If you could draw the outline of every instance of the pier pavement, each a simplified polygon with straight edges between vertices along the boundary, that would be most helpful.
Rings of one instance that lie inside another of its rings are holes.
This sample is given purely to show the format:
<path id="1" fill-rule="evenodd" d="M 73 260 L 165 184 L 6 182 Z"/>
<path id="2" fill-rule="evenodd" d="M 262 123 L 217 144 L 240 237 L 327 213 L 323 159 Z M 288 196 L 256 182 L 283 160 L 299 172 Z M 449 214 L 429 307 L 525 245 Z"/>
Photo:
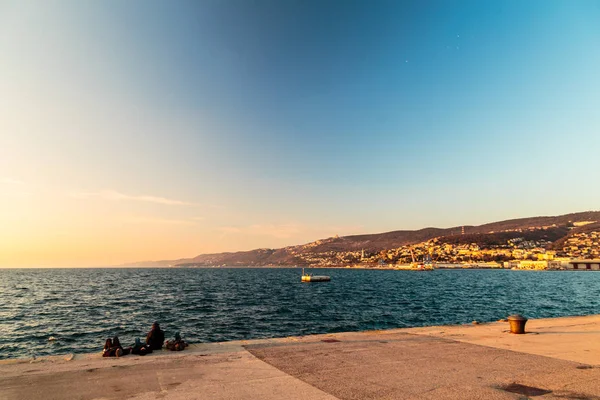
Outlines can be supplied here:
<path id="1" fill-rule="evenodd" d="M 0 362 L 0 400 L 106 399 L 167 400 L 192 399 L 312 399 L 316 400 L 359 399 L 600 399 L 600 315 L 592 316 L 529 320 L 526 335 L 510 335 L 507 322 L 360 332 L 192 345 L 183 352 L 156 352 L 145 357 L 131 356 L 104 359 L 98 354 L 58 356 L 31 360 L 5 360 Z"/>

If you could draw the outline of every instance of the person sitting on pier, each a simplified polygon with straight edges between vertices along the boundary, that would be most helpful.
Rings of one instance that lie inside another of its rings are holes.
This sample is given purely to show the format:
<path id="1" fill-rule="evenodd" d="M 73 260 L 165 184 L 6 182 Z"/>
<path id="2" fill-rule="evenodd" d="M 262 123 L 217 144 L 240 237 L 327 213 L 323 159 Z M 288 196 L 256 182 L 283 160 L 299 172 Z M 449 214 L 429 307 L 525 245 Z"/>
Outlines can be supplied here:
<path id="1" fill-rule="evenodd" d="M 110 338 L 106 340 L 103 351 L 103 357 L 118 357 L 129 354 L 131 352 L 131 348 L 124 349 L 120 343 L 120 339 L 116 336 L 111 340 Z"/>
<path id="2" fill-rule="evenodd" d="M 104 347 L 102 356 L 105 357 L 109 357 L 114 356 L 114 351 L 111 349 L 113 348 L 112 339 L 108 338 L 109 339 L 106 339 Z"/>
<path id="3" fill-rule="evenodd" d="M 131 347 L 123 348 L 118 337 L 116 335 L 113 339 L 113 347 L 117 348 L 116 353 L 117 358 L 118 357 L 122 355 L 126 355 L 130 354 L 132 349 Z"/>
<path id="4" fill-rule="evenodd" d="M 149 345 L 141 343 L 140 339 L 136 337 L 135 342 L 135 343 L 131 350 L 132 354 L 140 355 L 143 356 L 149 353 L 152 353 L 152 350 Z"/>
<path id="5" fill-rule="evenodd" d="M 162 349 L 164 341 L 164 332 L 160 328 L 158 322 L 154 322 L 150 331 L 147 335 L 146 340 L 146 344 L 153 350 L 158 350 Z"/>
<path id="6" fill-rule="evenodd" d="M 165 346 L 168 350 L 175 351 L 180 351 L 185 349 L 188 345 L 189 344 L 182 340 L 180 335 L 177 331 L 175 335 L 175 340 L 169 340 L 167 341 Z"/>

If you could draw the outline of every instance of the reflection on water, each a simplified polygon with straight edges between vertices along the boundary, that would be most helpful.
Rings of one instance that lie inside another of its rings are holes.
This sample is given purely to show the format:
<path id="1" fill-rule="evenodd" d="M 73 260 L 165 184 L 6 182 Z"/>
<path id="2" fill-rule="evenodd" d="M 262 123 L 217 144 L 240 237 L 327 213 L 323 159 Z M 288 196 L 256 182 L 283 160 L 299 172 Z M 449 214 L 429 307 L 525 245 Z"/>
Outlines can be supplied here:
<path id="1" fill-rule="evenodd" d="M 330 283 L 300 283 L 300 269 L 98 269 L 0 270 L 0 358 L 98 351 L 107 337 L 118 335 L 124 344 L 144 335 L 153 321 L 158 320 L 168 336 L 179 330 L 189 342 L 220 341 L 428 325 L 467 323 L 473 320 L 494 321 L 516 311 L 532 318 L 600 313 L 600 272 L 554 272 L 439 270 L 433 272 L 331 269 L 314 271 L 332 276 Z M 57 341 L 47 341 L 52 335 Z"/>

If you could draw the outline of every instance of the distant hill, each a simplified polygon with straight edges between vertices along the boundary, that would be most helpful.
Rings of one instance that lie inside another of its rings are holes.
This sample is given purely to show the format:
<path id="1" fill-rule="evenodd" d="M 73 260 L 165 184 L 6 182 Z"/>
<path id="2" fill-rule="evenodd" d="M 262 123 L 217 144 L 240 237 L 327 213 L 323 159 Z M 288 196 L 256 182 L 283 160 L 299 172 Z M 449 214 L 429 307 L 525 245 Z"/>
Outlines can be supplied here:
<path id="1" fill-rule="evenodd" d="M 462 234 L 462 226 L 447 228 L 426 228 L 418 230 L 401 230 L 383 233 L 345 236 L 328 238 L 305 244 L 276 249 L 258 249 L 249 251 L 203 254 L 189 259 L 169 260 L 128 264 L 140 266 L 214 266 L 218 265 L 233 266 L 294 265 L 302 265 L 310 263 L 310 254 L 361 252 L 375 252 L 423 242 L 437 238 L 447 243 L 476 243 L 482 246 L 493 245 L 517 237 L 524 237 L 526 241 L 543 239 L 555 245 L 561 245 L 573 232 L 595 230 L 600 230 L 600 211 L 589 211 L 558 216 L 545 216 L 515 219 L 490 223 L 478 226 L 464 226 L 465 234 Z M 588 225 L 575 226 L 584 223 Z"/>

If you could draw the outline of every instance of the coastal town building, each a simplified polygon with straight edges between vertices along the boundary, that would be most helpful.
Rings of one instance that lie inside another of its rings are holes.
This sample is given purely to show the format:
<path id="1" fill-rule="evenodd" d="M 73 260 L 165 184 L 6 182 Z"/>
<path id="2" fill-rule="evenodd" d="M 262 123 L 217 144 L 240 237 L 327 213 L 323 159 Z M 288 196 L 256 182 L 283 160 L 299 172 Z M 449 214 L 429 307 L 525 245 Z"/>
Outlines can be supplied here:
<path id="1" fill-rule="evenodd" d="M 511 269 L 536 270 L 555 270 L 564 269 L 565 265 L 560 261 L 550 260 L 536 260 L 538 261 L 530 260 L 512 260 L 504 263 L 504 268 Z"/>

